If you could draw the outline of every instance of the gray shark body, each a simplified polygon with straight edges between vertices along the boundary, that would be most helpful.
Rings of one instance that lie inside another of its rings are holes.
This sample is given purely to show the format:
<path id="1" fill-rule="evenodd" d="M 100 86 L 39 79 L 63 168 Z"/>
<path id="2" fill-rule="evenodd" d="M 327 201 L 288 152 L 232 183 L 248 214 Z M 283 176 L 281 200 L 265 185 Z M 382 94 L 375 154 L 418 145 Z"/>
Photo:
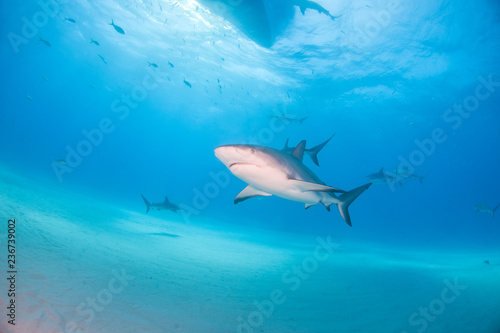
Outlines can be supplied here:
<path id="1" fill-rule="evenodd" d="M 371 183 L 362 186 L 348 192 L 326 185 L 308 168 L 302 162 L 306 142 L 302 141 L 291 154 L 268 147 L 253 145 L 229 145 L 217 147 L 214 152 L 217 158 L 237 177 L 249 184 L 244 190 L 237 195 L 234 201 L 235 204 L 253 197 L 275 195 L 285 199 L 305 203 L 305 209 L 321 202 L 329 211 L 331 205 L 336 204 L 344 220 L 348 225 L 352 225 L 348 209 L 349 205 L 363 192 L 370 187 Z M 339 197 L 334 193 L 342 193 Z"/>
<path id="2" fill-rule="evenodd" d="M 304 150 L 304 154 L 308 155 L 314 163 L 318 166 L 319 166 L 319 162 L 317 156 L 317 155 L 329 141 L 333 138 L 334 134 L 329 139 L 322 143 L 312 148 Z M 289 147 L 288 144 L 289 140 L 287 138 L 287 140 L 284 147 L 282 151 L 288 154 L 290 154 L 294 151 L 295 147 Z"/>
<path id="3" fill-rule="evenodd" d="M 476 212 L 481 212 L 490 214 L 492 218 L 494 217 L 495 213 L 500 206 L 500 203 L 493 208 L 489 207 L 484 201 L 484 203 L 478 204 L 474 206 Z"/>
<path id="4" fill-rule="evenodd" d="M 147 214 L 151 209 L 162 210 L 167 210 L 175 212 L 182 211 L 182 209 L 178 206 L 170 202 L 166 196 L 164 201 L 160 203 L 150 203 L 141 193 L 141 196 L 147 208 Z"/>

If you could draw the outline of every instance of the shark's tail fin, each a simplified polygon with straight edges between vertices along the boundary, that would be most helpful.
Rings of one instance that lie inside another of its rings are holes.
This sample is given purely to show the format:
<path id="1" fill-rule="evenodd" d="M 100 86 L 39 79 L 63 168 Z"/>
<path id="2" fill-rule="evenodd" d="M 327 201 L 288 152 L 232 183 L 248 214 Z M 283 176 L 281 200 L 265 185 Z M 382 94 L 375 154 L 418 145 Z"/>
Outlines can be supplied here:
<path id="1" fill-rule="evenodd" d="M 316 147 L 311 148 L 310 157 L 314 163 L 318 166 L 319 166 L 317 155 L 323 148 L 335 135 L 334 133 L 329 139 L 319 145 L 315 146 Z"/>
<path id="2" fill-rule="evenodd" d="M 150 204 L 145 197 L 141 194 L 142 199 L 143 199 L 145 204 L 147 208 L 146 214 L 147 213 L 148 213 L 150 209 L 151 204 L 150 206 Z"/>
<path id="3" fill-rule="evenodd" d="M 500 202 L 498 205 L 497 203 L 497 206 L 493 209 L 492 214 L 492 218 L 494 218 L 495 213 L 500 206 Z"/>
<path id="4" fill-rule="evenodd" d="M 348 208 L 353 201 L 361 194 L 373 184 L 369 183 L 343 194 L 339 197 L 340 203 L 338 203 L 338 207 L 341 215 L 345 222 L 350 226 L 352 226 L 351 221 L 350 215 L 348 209 Z"/>

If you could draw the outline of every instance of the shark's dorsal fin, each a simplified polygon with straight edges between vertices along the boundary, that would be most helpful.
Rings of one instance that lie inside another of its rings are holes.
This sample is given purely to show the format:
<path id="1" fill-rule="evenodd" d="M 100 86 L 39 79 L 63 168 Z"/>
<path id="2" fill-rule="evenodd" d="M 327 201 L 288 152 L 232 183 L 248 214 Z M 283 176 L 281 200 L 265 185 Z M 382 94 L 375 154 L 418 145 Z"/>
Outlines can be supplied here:
<path id="1" fill-rule="evenodd" d="M 300 142 L 291 154 L 292 156 L 296 158 L 300 161 L 302 162 L 306 144 L 306 140 L 304 140 Z"/>
<path id="2" fill-rule="evenodd" d="M 166 195 L 165 198 L 164 202 L 166 203 L 169 203 L 168 197 Z"/>
<path id="3" fill-rule="evenodd" d="M 303 181 L 301 180 L 289 179 L 289 182 L 292 182 L 292 186 L 296 189 L 302 192 L 312 191 L 321 192 L 347 193 L 346 192 L 346 191 L 336 188 L 325 185 L 314 183 Z"/>
<path id="4" fill-rule="evenodd" d="M 384 174 L 384 168 L 382 167 L 379 172 L 379 174 Z"/>
<path id="5" fill-rule="evenodd" d="M 249 185 L 239 193 L 234 200 L 234 204 L 241 202 L 254 197 L 261 196 L 271 196 L 273 195 L 256 189 Z"/>

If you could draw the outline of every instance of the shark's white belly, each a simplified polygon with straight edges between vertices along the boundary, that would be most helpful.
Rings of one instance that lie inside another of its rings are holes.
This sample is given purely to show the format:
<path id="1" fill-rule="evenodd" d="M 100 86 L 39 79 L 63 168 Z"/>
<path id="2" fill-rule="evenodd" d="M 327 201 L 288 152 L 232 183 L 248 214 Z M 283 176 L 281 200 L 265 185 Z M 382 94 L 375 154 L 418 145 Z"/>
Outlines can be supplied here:
<path id="1" fill-rule="evenodd" d="M 328 194 L 323 192 L 307 191 L 302 191 L 293 184 L 289 179 L 288 175 L 279 169 L 267 167 L 262 167 L 250 164 L 239 164 L 231 166 L 230 170 L 234 175 L 247 183 L 254 188 L 267 193 L 283 198 L 294 201 L 311 204 L 315 204 L 323 201 Z M 296 179 L 300 181 L 305 179 Z"/>

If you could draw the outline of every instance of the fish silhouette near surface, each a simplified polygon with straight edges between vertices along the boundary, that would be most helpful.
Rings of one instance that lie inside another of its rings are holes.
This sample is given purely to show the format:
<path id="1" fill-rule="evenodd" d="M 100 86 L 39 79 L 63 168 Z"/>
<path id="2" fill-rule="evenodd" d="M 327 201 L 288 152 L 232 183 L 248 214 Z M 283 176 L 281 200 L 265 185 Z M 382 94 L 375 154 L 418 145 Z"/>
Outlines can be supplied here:
<path id="1" fill-rule="evenodd" d="M 40 37 L 39 36 L 39 41 L 46 45 L 46 46 L 51 47 L 51 43 L 48 41 Z"/>
<path id="2" fill-rule="evenodd" d="M 100 46 L 100 43 L 97 41 L 91 38 L 90 44 L 93 44 L 97 46 Z"/>
<path id="3" fill-rule="evenodd" d="M 124 30 L 119 26 L 115 25 L 113 19 L 112 22 L 109 24 L 112 25 L 117 32 L 121 34 L 125 34 Z"/>
<path id="4" fill-rule="evenodd" d="M 107 65 L 108 64 L 104 57 L 98 54 L 98 56 L 104 63 L 105 64 Z"/>

